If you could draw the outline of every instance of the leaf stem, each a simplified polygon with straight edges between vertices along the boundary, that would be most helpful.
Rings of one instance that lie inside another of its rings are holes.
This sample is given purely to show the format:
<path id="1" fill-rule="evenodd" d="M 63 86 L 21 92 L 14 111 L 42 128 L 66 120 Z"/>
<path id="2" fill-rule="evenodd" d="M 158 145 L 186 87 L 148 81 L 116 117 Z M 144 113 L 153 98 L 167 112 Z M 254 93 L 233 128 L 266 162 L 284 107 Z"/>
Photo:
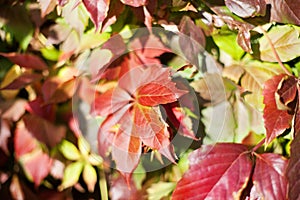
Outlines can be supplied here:
<path id="1" fill-rule="evenodd" d="M 257 27 L 261 30 L 263 34 L 266 38 L 268 42 L 275 57 L 278 63 L 285 73 L 290 76 L 293 76 L 286 67 L 285 67 L 280 59 L 280 58 L 270 38 L 265 30 L 260 26 Z"/>
<path id="2" fill-rule="evenodd" d="M 99 172 L 100 178 L 99 183 L 101 198 L 103 200 L 108 200 L 108 194 L 107 183 L 105 174 L 104 169 L 99 168 Z"/>
<path id="3" fill-rule="evenodd" d="M 253 148 L 251 151 L 252 151 L 252 154 L 254 152 L 259 148 L 265 143 L 265 138 L 263 139 L 254 147 Z"/>

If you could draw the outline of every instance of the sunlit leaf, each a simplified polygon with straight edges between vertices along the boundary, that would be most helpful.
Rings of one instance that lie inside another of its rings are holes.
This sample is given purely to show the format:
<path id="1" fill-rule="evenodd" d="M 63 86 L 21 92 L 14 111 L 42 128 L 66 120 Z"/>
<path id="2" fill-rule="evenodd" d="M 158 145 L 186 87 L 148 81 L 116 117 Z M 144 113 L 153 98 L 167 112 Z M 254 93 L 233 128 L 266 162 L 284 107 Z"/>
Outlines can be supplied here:
<path id="1" fill-rule="evenodd" d="M 78 160 L 81 156 L 81 155 L 76 146 L 72 143 L 66 140 L 63 140 L 59 147 L 59 148 L 61 152 L 64 156 L 66 158 L 70 160 Z"/>
<path id="2" fill-rule="evenodd" d="M 64 174 L 63 181 L 62 179 L 61 189 L 63 189 L 74 186 L 78 181 L 84 166 L 82 162 L 76 162 L 69 164 L 65 169 Z"/>
<path id="3" fill-rule="evenodd" d="M 78 147 L 81 153 L 86 156 L 89 154 L 91 149 L 90 150 L 90 145 L 86 139 L 82 136 L 78 138 Z"/>
<path id="4" fill-rule="evenodd" d="M 96 27 L 96 29 L 99 29 L 102 25 L 102 23 L 106 17 L 108 12 L 110 1 L 111 0 L 83 0 L 83 3 L 86 8 L 90 14 L 91 18 L 91 19 Z"/>
<path id="5" fill-rule="evenodd" d="M 200 199 L 217 199 L 221 197 L 225 199 L 231 199 L 238 198 L 248 181 L 251 172 L 252 164 L 246 146 L 237 144 L 223 143 L 212 145 L 213 146 L 202 146 L 201 149 L 196 150 L 190 154 L 189 158 L 190 164 L 189 170 L 184 174 L 183 178 L 179 181 L 173 194 L 171 199 L 193 199 L 191 198 Z"/>
<path id="6" fill-rule="evenodd" d="M 10 90 L 21 89 L 28 85 L 38 81 L 41 79 L 42 79 L 43 76 L 39 74 L 29 73 L 25 73 L 19 76 L 10 83 L 4 87 L 0 88 L 2 90 Z"/>
<path id="7" fill-rule="evenodd" d="M 256 163 L 254 173 L 252 178 L 255 189 L 256 187 L 256 192 L 260 194 L 260 198 L 267 199 L 265 198 L 278 199 L 287 199 L 287 180 L 285 176 L 285 173 L 287 165 L 287 160 L 281 156 L 276 154 L 268 153 L 263 154 L 256 154 Z"/>
<path id="8" fill-rule="evenodd" d="M 271 17 L 270 21 L 275 21 L 285 23 L 292 23 L 298 25 L 300 25 L 300 16 L 298 11 L 300 7 L 300 6 L 297 1 L 289 0 L 280 1 L 274 0 L 267 0 L 269 1 L 265 1 L 269 4 L 271 4 Z"/>
<path id="9" fill-rule="evenodd" d="M 167 196 L 175 189 L 176 183 L 170 182 L 157 182 L 159 183 L 152 184 L 150 188 L 147 189 L 148 197 L 149 200 L 153 200 L 162 199 L 162 198 Z"/>
<path id="10" fill-rule="evenodd" d="M 284 77 L 285 76 L 281 74 L 281 75 L 274 76 L 272 79 L 268 80 L 265 84 L 264 90 L 263 91 L 265 108 L 264 109 L 264 116 L 266 131 L 266 144 L 270 143 L 273 139 L 283 133 L 286 129 L 290 127 L 293 116 L 289 114 L 287 110 L 278 110 L 275 98 L 275 94 L 277 91 L 279 83 L 281 82 Z"/>
<path id="11" fill-rule="evenodd" d="M 24 124 L 20 123 L 19 123 L 15 131 L 14 142 L 14 148 L 16 156 L 17 160 L 18 159 L 25 154 L 26 154 L 32 151 L 36 148 L 37 148 L 37 143 L 33 136 L 30 133 L 25 127 Z"/>
<path id="12" fill-rule="evenodd" d="M 264 15 L 266 11 L 266 2 L 263 0 L 254 1 L 240 0 L 226 0 L 225 3 L 228 8 L 235 14 L 239 16 L 244 18 L 248 17 L 252 17 L 259 14 L 262 15 Z"/>
<path id="13" fill-rule="evenodd" d="M 96 171 L 93 166 L 89 164 L 85 164 L 83 169 L 83 173 L 82 175 L 84 180 L 87 185 L 89 192 L 93 192 L 94 190 L 95 185 L 97 181 L 97 175 Z"/>
<path id="14" fill-rule="evenodd" d="M 267 33 L 269 38 L 270 38 L 273 45 L 280 58 L 283 62 L 289 61 L 299 56 L 300 54 L 299 48 L 300 48 L 299 30 L 292 26 L 288 25 L 284 25 L 282 26 L 276 26 L 274 27 Z M 260 56 L 263 61 L 277 62 L 277 60 L 266 36 L 263 36 L 259 41 L 260 46 L 259 48 L 260 52 Z"/>

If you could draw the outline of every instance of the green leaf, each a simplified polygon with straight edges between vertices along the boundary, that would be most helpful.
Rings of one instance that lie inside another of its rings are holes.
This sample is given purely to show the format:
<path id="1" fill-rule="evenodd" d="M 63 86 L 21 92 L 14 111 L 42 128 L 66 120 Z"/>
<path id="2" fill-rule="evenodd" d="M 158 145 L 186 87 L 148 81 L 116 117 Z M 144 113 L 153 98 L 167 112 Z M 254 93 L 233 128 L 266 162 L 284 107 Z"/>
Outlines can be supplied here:
<path id="1" fill-rule="evenodd" d="M 83 163 L 81 162 L 75 162 L 73 163 L 72 163 L 65 168 L 64 175 L 61 186 L 60 187 L 61 190 L 72 186 L 76 184 L 78 181 L 83 168 Z"/>
<path id="2" fill-rule="evenodd" d="M 167 196 L 175 189 L 176 183 L 172 182 L 157 182 L 159 183 L 152 184 L 150 188 L 147 189 L 148 196 L 149 200 L 159 200 L 164 197 Z"/>
<path id="3" fill-rule="evenodd" d="M 281 26 L 276 26 L 274 27 L 267 33 L 274 46 L 274 47 L 277 52 L 279 56 L 281 61 L 286 62 L 291 60 L 299 56 L 300 56 L 300 44 L 299 33 L 300 31 L 293 26 L 288 25 L 285 25 Z M 264 36 L 259 39 L 260 49 L 259 47 L 261 59 L 264 61 L 277 62 L 277 61 L 270 45 L 267 37 L 265 36 Z"/>
<path id="4" fill-rule="evenodd" d="M 137 189 L 141 189 L 142 187 L 142 183 L 146 177 L 146 172 L 144 168 L 143 167 L 142 163 L 140 162 L 136 169 L 135 170 L 133 174 L 133 179 L 137 188 Z"/>
<path id="5" fill-rule="evenodd" d="M 59 58 L 61 52 L 57 50 L 57 49 L 52 46 L 51 47 L 45 48 L 40 49 L 43 56 L 45 58 L 51 61 L 57 61 Z"/>
<path id="6" fill-rule="evenodd" d="M 97 166 L 103 163 L 103 161 L 102 157 L 98 156 L 100 155 L 94 154 L 93 153 L 89 155 L 88 159 L 89 163 L 95 166 Z"/>
<path id="7" fill-rule="evenodd" d="M 221 32 L 212 36 L 214 41 L 219 48 L 224 51 L 232 57 L 233 59 L 238 60 L 239 60 L 244 53 L 245 53 L 243 49 L 238 45 L 237 40 L 237 35 L 235 32 L 229 31 L 221 31 Z"/>
<path id="8" fill-rule="evenodd" d="M 96 171 L 92 165 L 88 164 L 87 163 L 84 167 L 83 172 L 83 178 L 85 182 L 87 185 L 89 192 L 93 192 L 95 187 L 95 185 L 97 181 L 97 175 Z"/>
<path id="9" fill-rule="evenodd" d="M 81 155 L 80 153 L 74 144 L 66 140 L 63 140 L 60 146 L 59 145 L 59 149 L 64 156 L 66 158 L 70 160 L 76 160 L 80 159 Z"/>

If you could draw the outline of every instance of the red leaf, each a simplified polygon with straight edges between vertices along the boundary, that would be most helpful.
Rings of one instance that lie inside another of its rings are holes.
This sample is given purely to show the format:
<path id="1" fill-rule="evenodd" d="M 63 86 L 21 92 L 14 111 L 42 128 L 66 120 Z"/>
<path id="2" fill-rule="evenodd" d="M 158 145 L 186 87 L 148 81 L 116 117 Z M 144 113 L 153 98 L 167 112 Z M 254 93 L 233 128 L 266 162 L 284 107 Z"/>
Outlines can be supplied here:
<path id="1" fill-rule="evenodd" d="M 300 189 L 299 191 L 300 183 L 300 153 L 299 155 L 300 149 L 300 134 L 297 134 L 291 144 L 290 151 L 290 158 L 286 171 L 286 175 L 288 179 L 289 186 L 288 191 L 288 196 L 290 200 L 294 200 L 299 199 L 300 195 Z"/>
<path id="2" fill-rule="evenodd" d="M 83 0 L 83 3 L 89 13 L 90 13 L 91 19 L 93 22 L 97 30 L 102 26 L 102 23 L 106 17 L 108 12 L 110 1 L 111 0 Z"/>
<path id="3" fill-rule="evenodd" d="M 129 184 L 125 182 L 123 178 L 121 177 L 119 177 L 113 180 L 112 181 L 110 189 L 110 196 L 111 200 L 119 200 L 124 199 L 136 200 L 143 199 L 142 195 L 139 193 L 133 181 L 131 179 L 129 183 Z"/>
<path id="4" fill-rule="evenodd" d="M 18 121 L 20 118 L 25 112 L 25 107 L 27 103 L 26 101 L 21 99 L 19 99 L 12 101 L 8 101 L 0 102 L 0 108 L 1 118 L 10 120 L 14 121 Z"/>
<path id="5" fill-rule="evenodd" d="M 239 16 L 245 18 L 249 17 L 253 17 L 256 15 L 265 15 L 266 9 L 266 4 L 265 0 L 247 1 L 249 0 L 226 0 L 225 3 L 227 7 L 228 7 L 230 11 Z"/>
<path id="6" fill-rule="evenodd" d="M 148 0 L 121 0 L 121 2 L 127 5 L 135 7 L 139 7 L 145 5 L 146 5 L 146 4 Z"/>
<path id="7" fill-rule="evenodd" d="M 281 156 L 276 154 L 268 153 L 263 154 L 256 154 L 256 163 L 254 173 L 252 178 L 253 182 L 256 192 L 260 194 L 260 198 L 265 199 L 287 199 L 287 180 L 285 176 L 285 173 L 287 165 L 287 160 Z"/>
<path id="8" fill-rule="evenodd" d="M 32 101 L 27 103 L 26 109 L 29 113 L 37 115 L 43 118 L 52 122 L 55 121 L 56 114 L 55 112 L 56 110 L 54 105 L 43 105 L 44 103 L 43 99 L 41 97 L 37 97 L 36 99 Z"/>
<path id="9" fill-rule="evenodd" d="M 276 137 L 283 133 L 286 129 L 290 127 L 291 119 L 292 121 L 293 116 L 289 114 L 287 110 L 278 110 L 275 98 L 275 93 L 277 92 L 278 86 L 284 76 L 283 74 L 275 76 L 274 77 L 266 82 L 263 91 L 265 108 L 264 109 L 264 116 L 266 131 L 266 143 L 268 144 Z"/>
<path id="10" fill-rule="evenodd" d="M 39 74 L 36 74 L 26 73 L 21 75 L 15 79 L 10 83 L 6 86 L 0 89 L 0 90 L 11 89 L 19 89 L 23 88 L 28 85 L 41 79 L 42 79 L 43 76 Z"/>
<path id="11" fill-rule="evenodd" d="M 17 160 L 18 159 L 23 155 L 28 153 L 34 150 L 37 146 L 37 144 L 35 140 L 28 130 L 24 127 L 24 125 L 19 123 L 15 131 L 14 142 L 14 148 L 16 156 Z"/>
<path id="12" fill-rule="evenodd" d="M 119 171 L 126 177 L 126 181 L 129 183 L 131 176 L 131 174 L 137 166 L 139 162 L 141 154 L 141 141 L 139 137 L 132 135 L 130 135 L 126 132 L 119 131 L 115 136 L 113 140 L 112 155 L 113 160 L 115 160 L 117 166 Z"/>
<path id="13" fill-rule="evenodd" d="M 233 199 L 239 196 L 247 183 L 251 172 L 252 163 L 247 152 L 247 147 L 239 144 L 220 143 L 213 146 L 203 146 L 202 148 L 195 151 L 189 156 L 190 166 L 189 170 L 184 174 L 183 178 L 179 181 L 175 190 L 172 196 L 172 199 L 214 199 Z"/>
<path id="14" fill-rule="evenodd" d="M 9 59 L 12 62 L 22 67 L 30 69 L 43 70 L 47 69 L 48 68 L 46 64 L 40 57 L 33 55 L 29 54 L 11 53 L 0 53 L 0 55 L 5 57 Z"/>
<path id="15" fill-rule="evenodd" d="M 52 164 L 52 159 L 46 154 L 41 151 L 37 151 L 39 152 L 34 152 L 30 154 L 30 158 L 27 158 L 26 161 L 24 161 L 23 165 L 25 169 L 32 177 L 35 184 L 35 187 L 39 186 L 42 180 L 49 174 Z"/>
<path id="16" fill-rule="evenodd" d="M 118 0 L 111 0 L 109 7 L 108 13 L 107 16 L 103 22 L 101 29 L 103 31 L 108 27 L 116 22 L 118 17 L 119 17 L 124 10 L 125 6 L 125 5 Z"/>
<path id="17" fill-rule="evenodd" d="M 129 180 L 131 174 L 136 167 L 140 159 L 142 143 L 147 146 L 160 152 L 173 162 L 175 162 L 175 157 L 170 141 L 170 136 L 165 123 L 160 114 L 158 107 L 151 107 L 162 103 L 166 103 L 175 101 L 185 92 L 176 88 L 174 83 L 169 79 L 170 70 L 156 66 L 145 68 L 134 68 L 123 76 L 114 90 L 110 90 L 105 93 L 98 96 L 95 100 L 92 107 L 92 112 L 101 115 L 109 115 L 101 125 L 98 138 L 100 147 L 99 152 L 101 155 L 105 154 L 109 145 L 112 145 L 112 156 L 117 165 L 117 169 Z M 157 98 L 153 98 L 154 93 L 146 88 L 151 85 L 154 90 L 156 85 L 162 85 L 169 86 L 170 90 L 164 90 L 158 94 L 161 96 L 161 102 Z M 142 102 L 147 105 L 140 104 L 139 98 L 140 90 L 142 95 Z M 106 137 L 115 138 L 110 142 Z M 169 94 L 171 90 L 173 93 Z"/>
<path id="18" fill-rule="evenodd" d="M 172 104 L 168 104 L 164 105 L 168 118 L 173 125 L 180 134 L 186 137 L 188 137 L 194 140 L 198 140 L 195 136 L 195 135 L 192 129 L 192 123 L 189 117 L 185 115 L 185 114 L 182 108 L 178 107 L 173 102 Z"/>
<path id="19" fill-rule="evenodd" d="M 66 133 L 66 130 L 64 126 L 57 126 L 48 121 L 41 118 L 35 115 L 25 115 L 23 118 L 26 127 L 33 136 L 41 142 L 45 144 L 49 147 L 52 148 L 59 143 Z"/>
<path id="20" fill-rule="evenodd" d="M 300 8 L 300 6 L 298 2 L 297 1 L 289 0 L 284 0 L 280 1 L 274 0 L 267 0 L 265 1 L 269 4 L 271 4 L 271 16 L 270 21 L 273 21 L 285 23 L 290 23 L 298 25 L 300 25 L 300 14 L 298 11 Z"/>
<path id="21" fill-rule="evenodd" d="M 44 104 L 53 104 L 60 103 L 66 101 L 71 98 L 72 98 L 76 90 L 78 85 L 77 84 L 76 79 L 75 77 L 59 85 L 48 100 L 44 102 L 46 103 Z"/>
<path id="22" fill-rule="evenodd" d="M 288 106 L 288 104 L 295 100 L 297 92 L 297 87 L 298 79 L 292 76 L 288 76 L 284 81 L 283 79 L 281 86 L 278 90 L 277 92 L 280 97 L 280 99 L 284 105 Z"/>

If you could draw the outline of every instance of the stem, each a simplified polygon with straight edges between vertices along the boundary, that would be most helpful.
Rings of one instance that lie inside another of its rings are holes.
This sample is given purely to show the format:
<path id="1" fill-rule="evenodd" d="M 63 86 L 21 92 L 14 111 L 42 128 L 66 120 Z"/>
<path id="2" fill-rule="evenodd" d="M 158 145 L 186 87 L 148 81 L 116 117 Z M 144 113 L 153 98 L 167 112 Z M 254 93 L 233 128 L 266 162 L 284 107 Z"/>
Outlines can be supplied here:
<path id="1" fill-rule="evenodd" d="M 292 75 L 286 67 L 285 67 L 280 59 L 280 58 L 271 40 L 266 31 L 260 26 L 257 27 L 263 32 L 263 34 L 266 38 L 269 44 L 274 55 L 276 59 L 276 60 L 280 66 L 287 75 L 292 76 Z"/>
<path id="2" fill-rule="evenodd" d="M 252 152 L 254 152 L 259 148 L 265 143 L 265 138 L 263 139 L 254 147 L 253 146 Z"/>
<path id="3" fill-rule="evenodd" d="M 99 169 L 99 173 L 100 177 L 99 184 L 100 189 L 101 197 L 102 200 L 108 200 L 107 183 L 105 174 L 104 169 Z"/>

